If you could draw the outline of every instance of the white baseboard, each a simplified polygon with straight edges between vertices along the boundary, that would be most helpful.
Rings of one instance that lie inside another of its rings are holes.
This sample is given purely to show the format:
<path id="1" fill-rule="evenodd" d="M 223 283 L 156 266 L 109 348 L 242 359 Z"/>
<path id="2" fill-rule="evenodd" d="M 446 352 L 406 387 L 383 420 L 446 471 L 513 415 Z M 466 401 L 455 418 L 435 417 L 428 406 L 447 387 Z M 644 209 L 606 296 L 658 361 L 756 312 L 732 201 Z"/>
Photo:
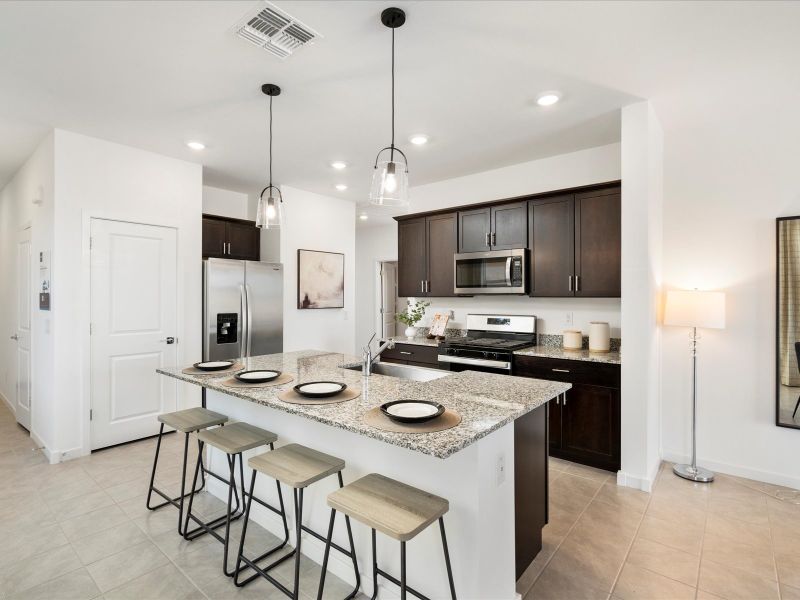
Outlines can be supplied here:
<path id="1" fill-rule="evenodd" d="M 16 415 L 16 412 L 14 407 L 10 401 L 10 400 L 5 397 L 1 392 L 0 394 L 0 400 L 2 400 L 8 407 L 12 414 Z"/>
<path id="2" fill-rule="evenodd" d="M 725 474 L 741 477 L 758 481 L 792 488 L 796 489 L 800 489 L 800 478 L 774 472 L 755 469 L 747 467 L 720 462 L 704 460 L 699 460 L 698 464 L 713 471 Z M 663 460 L 675 463 L 687 463 L 691 461 L 691 457 L 680 452 L 664 450 L 663 455 Z"/>
<path id="3" fill-rule="evenodd" d="M 660 467 L 661 461 L 659 461 L 651 468 L 651 472 L 645 477 L 635 476 L 629 473 L 622 471 L 617 471 L 617 485 L 628 487 L 651 493 Z"/>

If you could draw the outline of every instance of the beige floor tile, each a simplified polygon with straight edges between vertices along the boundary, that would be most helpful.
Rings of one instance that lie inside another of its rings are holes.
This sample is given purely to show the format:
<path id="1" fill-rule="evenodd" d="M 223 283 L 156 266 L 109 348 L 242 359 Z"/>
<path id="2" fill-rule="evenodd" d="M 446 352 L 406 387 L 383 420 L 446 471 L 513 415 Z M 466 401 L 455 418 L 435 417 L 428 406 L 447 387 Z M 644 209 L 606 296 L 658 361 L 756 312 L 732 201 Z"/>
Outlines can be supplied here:
<path id="1" fill-rule="evenodd" d="M 89 600 L 97 597 L 100 592 L 86 568 L 81 568 L 46 582 L 13 596 L 12 600 Z"/>
<path id="2" fill-rule="evenodd" d="M 679 550 L 697 555 L 701 552 L 703 533 L 702 527 L 690 526 L 679 522 L 665 520 L 653 517 L 646 513 L 638 532 L 638 537 L 654 541 Z"/>
<path id="3" fill-rule="evenodd" d="M 132 466 L 127 466 L 110 470 L 96 475 L 93 478 L 100 487 L 104 489 L 127 482 L 138 481 L 142 483 L 145 489 L 149 482 L 150 470 L 140 467 Z"/>
<path id="4" fill-rule="evenodd" d="M 667 497 L 654 494 L 647 508 L 646 515 L 670 522 L 681 523 L 683 527 L 693 527 L 703 530 L 707 514 L 706 510 L 695 503 L 687 503 L 678 498 Z"/>
<path id="5" fill-rule="evenodd" d="M 608 531 L 610 535 L 624 539 L 626 545 L 630 542 L 635 534 L 641 520 L 641 514 L 637 512 L 631 512 L 623 506 L 612 504 L 595 499 L 589 505 L 580 517 L 574 531 L 579 531 L 585 526 L 589 526 L 599 533 Z"/>
<path id="6" fill-rule="evenodd" d="M 140 576 L 119 587 L 105 593 L 104 600 L 185 600 L 206 597 L 172 564 L 168 564 Z"/>
<path id="7" fill-rule="evenodd" d="M 711 534 L 706 534 L 703 543 L 702 558 L 717 563 L 746 571 L 763 578 L 777 580 L 772 548 L 764 545 L 753 546 Z"/>
<path id="8" fill-rule="evenodd" d="M 84 565 L 88 565 L 148 540 L 147 536 L 132 522 L 127 521 L 118 525 L 94 534 L 74 540 L 72 544 Z"/>
<path id="9" fill-rule="evenodd" d="M 699 588 L 728 600 L 770 600 L 778 598 L 778 586 L 776 582 L 758 577 L 757 576 L 733 567 L 724 566 L 709 560 L 702 560 L 700 569 Z"/>
<path id="10" fill-rule="evenodd" d="M 189 541 L 186 540 L 178 534 L 176 530 L 172 529 L 151 537 L 154 544 L 166 555 L 172 560 L 184 555 L 189 554 L 207 546 L 214 545 L 219 545 L 218 541 L 209 535 L 204 535 Z"/>
<path id="11" fill-rule="evenodd" d="M 604 482 L 574 475 L 567 472 L 550 485 L 551 492 L 557 494 L 562 493 L 566 495 L 580 495 L 591 498 L 596 494 Z"/>
<path id="12" fill-rule="evenodd" d="M 92 511 L 80 516 L 61 522 L 61 527 L 68 539 L 73 541 L 113 527 L 129 520 L 129 518 L 116 504 Z"/>
<path id="13" fill-rule="evenodd" d="M 80 516 L 98 509 L 114 505 L 114 499 L 102 490 L 97 490 L 70 499 L 67 501 L 57 500 L 48 502 L 48 505 L 59 521 L 65 521 Z"/>
<path id="14" fill-rule="evenodd" d="M 524 600 L 562 600 L 566 599 L 573 600 L 605 600 L 608 596 L 607 592 L 589 587 L 585 583 L 585 579 L 575 577 L 560 564 L 553 565 L 552 560 L 536 581 L 533 587 Z"/>
<path id="15" fill-rule="evenodd" d="M 772 538 L 769 526 L 762 524 L 756 524 L 734 519 L 724 517 L 715 513 L 709 513 L 706 524 L 705 535 L 710 534 L 725 539 L 754 546 L 770 546 L 772 543 Z"/>
<path id="16" fill-rule="evenodd" d="M 746 499 L 729 497 L 712 496 L 708 506 L 709 512 L 731 519 L 738 520 L 758 525 L 769 525 L 769 519 L 766 501 L 766 497 L 755 499 L 750 498 Z"/>
<path id="17" fill-rule="evenodd" d="M 695 588 L 641 567 L 626 563 L 613 590 L 613 597 L 623 600 L 693 600 L 695 596 Z"/>
<path id="18" fill-rule="evenodd" d="M 646 509 L 651 497 L 648 493 L 617 485 L 615 481 L 607 481 L 600 489 L 594 499 L 620 506 L 633 513 L 643 513 Z"/>
<path id="19" fill-rule="evenodd" d="M 101 591 L 105 593 L 124 584 L 169 562 L 166 556 L 149 540 L 124 549 L 120 552 L 102 559 L 87 566 L 88 571 Z"/>
<path id="20" fill-rule="evenodd" d="M 800 600 L 800 588 L 795 587 L 791 586 L 781 583 L 780 586 L 781 600 Z"/>
<path id="21" fill-rule="evenodd" d="M 626 563 L 644 568 L 693 587 L 697 585 L 700 556 L 684 552 L 644 538 L 637 538 L 630 551 Z"/>
<path id="22" fill-rule="evenodd" d="M 609 471 L 599 469 L 575 463 L 571 463 L 566 469 L 566 472 L 570 474 L 602 482 L 608 481 L 612 475 Z"/>
<path id="23" fill-rule="evenodd" d="M 549 512 L 549 521 L 543 531 L 547 531 L 554 537 L 562 538 L 566 536 L 569 531 L 577 521 L 583 510 L 564 510 L 560 505 L 551 504 Z"/>
<path id="24" fill-rule="evenodd" d="M 235 600 L 285 600 L 287 597 L 277 588 L 266 580 L 256 580 L 242 588 L 238 588 L 234 585 L 232 579 L 222 574 L 217 574 L 217 576 L 204 582 L 200 588 L 205 595 L 210 599 L 215 600 Z"/>
<path id="25" fill-rule="evenodd" d="M 45 527 L 28 529 L 13 535 L 5 536 L 2 542 L 3 547 L 0 553 L 0 567 L 21 561 L 46 551 L 66 545 L 68 541 L 57 524 Z"/>
<path id="26" fill-rule="evenodd" d="M 25 591 L 45 582 L 80 568 L 81 563 L 75 551 L 68 544 L 58 548 L 44 552 L 21 561 L 10 564 L 0 570 L 0 597 L 8 596 Z"/>
<path id="27" fill-rule="evenodd" d="M 179 555 L 172 560 L 194 584 L 202 589 L 204 585 L 216 578 L 222 574 L 223 548 L 222 543 L 207 545 L 194 552 Z M 229 553 L 228 568 L 234 568 L 236 551 L 232 549 Z"/>
<path id="28" fill-rule="evenodd" d="M 138 518 L 134 518 L 133 522 L 148 535 L 152 537 L 167 531 L 174 531 L 177 535 L 178 521 L 178 510 L 170 506 L 166 506 L 161 509 L 153 511 L 149 511 L 143 516 Z"/>
<path id="29" fill-rule="evenodd" d="M 721 597 L 701 589 L 697 590 L 696 600 L 726 600 Z"/>
<path id="30" fill-rule="evenodd" d="M 800 589 L 800 554 L 795 552 L 775 554 L 775 559 L 777 567 L 778 575 L 780 582 Z"/>

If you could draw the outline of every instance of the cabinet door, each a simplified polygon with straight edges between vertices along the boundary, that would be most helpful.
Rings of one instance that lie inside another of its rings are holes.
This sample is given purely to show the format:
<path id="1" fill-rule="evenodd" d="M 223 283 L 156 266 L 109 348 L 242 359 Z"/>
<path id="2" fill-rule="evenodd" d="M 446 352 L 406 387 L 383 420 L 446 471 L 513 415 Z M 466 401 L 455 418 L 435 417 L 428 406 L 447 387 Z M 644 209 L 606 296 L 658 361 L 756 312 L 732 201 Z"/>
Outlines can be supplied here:
<path id="1" fill-rule="evenodd" d="M 203 217 L 202 222 L 202 252 L 203 258 L 227 258 L 225 245 L 227 241 L 226 222 L 218 219 Z"/>
<path id="2" fill-rule="evenodd" d="M 620 465 L 620 394 L 618 389 L 584 384 L 575 384 L 566 394 L 566 402 L 562 404 L 562 420 L 561 427 L 562 435 L 560 456 L 572 460 L 597 467 L 612 470 L 618 470 Z"/>
<path id="3" fill-rule="evenodd" d="M 621 265 L 621 195 L 617 189 L 575 195 L 575 250 L 576 296 L 587 297 L 620 297 Z"/>
<path id="4" fill-rule="evenodd" d="M 459 237 L 458 250 L 459 253 L 477 252 L 484 252 L 490 249 L 489 239 L 488 236 L 491 230 L 491 210 L 489 207 L 467 211 L 458 212 L 458 233 Z"/>
<path id="5" fill-rule="evenodd" d="M 446 297 L 454 295 L 454 257 L 457 246 L 457 220 L 455 212 L 450 214 L 431 216 L 426 219 L 427 255 L 427 296 L 436 297 Z"/>
<path id="6" fill-rule="evenodd" d="M 260 258 L 260 229 L 251 224 L 234 222 L 228 222 L 227 225 L 228 258 L 244 260 L 249 260 L 258 261 Z"/>
<path id="7" fill-rule="evenodd" d="M 574 295 L 574 202 L 572 194 L 558 197 L 538 200 L 533 200 L 529 203 L 530 247 L 530 296 L 541 297 L 565 297 Z"/>
<path id="8" fill-rule="evenodd" d="M 492 207 L 491 212 L 491 245 L 493 250 L 528 248 L 528 215 L 527 202 L 523 201 Z"/>
<path id="9" fill-rule="evenodd" d="M 403 297 L 415 297 L 424 295 L 424 282 L 427 278 L 426 249 L 426 219 L 422 217 L 415 219 L 400 221 L 398 225 L 398 296 Z"/>

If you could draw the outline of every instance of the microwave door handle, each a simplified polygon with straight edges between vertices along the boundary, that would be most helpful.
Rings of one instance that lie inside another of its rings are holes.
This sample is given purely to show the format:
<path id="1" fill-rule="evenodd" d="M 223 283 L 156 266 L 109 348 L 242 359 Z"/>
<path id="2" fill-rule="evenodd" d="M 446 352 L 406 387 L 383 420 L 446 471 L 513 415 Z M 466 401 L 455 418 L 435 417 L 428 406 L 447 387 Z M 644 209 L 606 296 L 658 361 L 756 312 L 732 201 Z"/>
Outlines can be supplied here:
<path id="1" fill-rule="evenodd" d="M 506 262 L 506 268 L 505 272 L 506 280 L 506 286 L 510 288 L 512 284 L 511 275 L 511 269 L 513 258 L 511 257 L 507 257 Z"/>

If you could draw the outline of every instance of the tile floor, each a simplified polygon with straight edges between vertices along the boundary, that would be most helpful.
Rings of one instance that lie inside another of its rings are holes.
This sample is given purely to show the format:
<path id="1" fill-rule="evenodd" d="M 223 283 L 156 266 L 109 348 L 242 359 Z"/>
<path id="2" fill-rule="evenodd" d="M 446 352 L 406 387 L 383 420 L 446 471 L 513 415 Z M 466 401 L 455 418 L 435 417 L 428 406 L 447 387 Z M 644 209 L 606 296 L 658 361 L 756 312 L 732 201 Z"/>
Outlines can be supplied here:
<path id="1" fill-rule="evenodd" d="M 773 495 L 781 488 L 721 475 L 712 485 L 695 485 L 673 476 L 669 464 L 662 467 L 653 495 L 617 487 L 610 474 L 552 458 L 550 522 L 544 530 L 544 549 L 517 585 L 525 600 L 632 599 L 800 599 L 800 505 L 778 500 Z M 221 572 L 222 547 L 207 535 L 187 544 L 176 534 L 176 512 L 168 507 L 151 513 L 143 504 L 154 447 L 152 440 L 103 451 L 81 459 L 50 466 L 6 408 L 0 404 L 0 475 L 5 483 L 0 489 L 0 598 L 39 599 L 221 599 L 232 598 L 268 600 L 285 597 L 263 580 L 238 590 Z M 176 493 L 180 482 L 181 436 L 166 436 L 158 478 L 159 484 Z M 314 598 L 320 568 L 309 560 L 302 565 L 301 587 L 304 598 Z M 276 539 L 257 525 L 247 544 L 261 549 Z M 340 580 L 329 576 L 326 597 L 343 598 L 350 589 Z M 201 510 L 216 515 L 222 503 L 206 494 L 200 502 Z M 291 565 L 278 569 L 278 577 L 289 585 Z"/>
<path id="2" fill-rule="evenodd" d="M 517 585 L 525 600 L 570 599 L 604 599 L 619 600 L 650 599 L 744 600 L 800 599 L 800 505 L 776 499 L 775 493 L 794 495 L 791 490 L 740 478 L 719 475 L 711 485 L 694 484 L 673 475 L 670 464 L 663 464 L 652 495 L 616 486 L 612 474 L 551 458 L 551 493 L 550 522 L 543 531 L 544 548 Z"/>

